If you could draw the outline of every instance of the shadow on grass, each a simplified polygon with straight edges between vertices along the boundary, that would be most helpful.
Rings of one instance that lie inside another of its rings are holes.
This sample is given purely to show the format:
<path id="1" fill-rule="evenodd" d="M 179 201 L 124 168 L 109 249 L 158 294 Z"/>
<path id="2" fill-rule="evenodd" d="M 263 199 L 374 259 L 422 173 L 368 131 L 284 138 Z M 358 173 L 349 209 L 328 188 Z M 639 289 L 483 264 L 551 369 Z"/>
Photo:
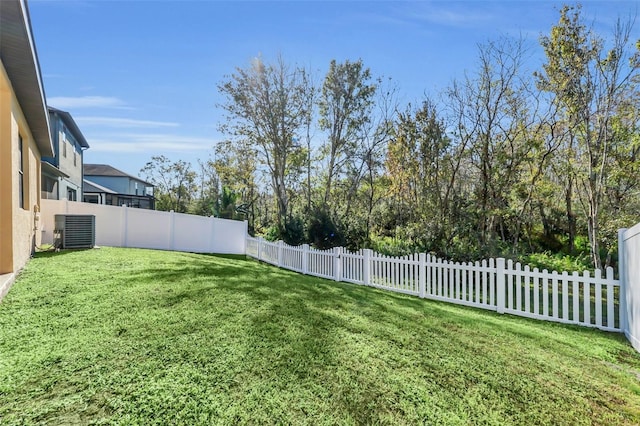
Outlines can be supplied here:
<path id="1" fill-rule="evenodd" d="M 558 328 L 586 338 L 593 336 L 619 337 L 608 333 L 573 325 L 551 323 L 509 315 L 502 315 L 478 308 L 457 306 L 449 303 L 430 300 L 422 300 L 416 297 L 353 284 L 337 282 L 299 274 L 237 255 L 209 255 L 186 253 L 175 253 L 170 261 L 131 271 L 124 279 L 134 284 L 138 283 L 143 277 L 161 286 L 170 286 L 172 291 L 149 295 L 149 303 L 165 307 L 174 307 L 188 301 L 196 303 L 204 301 L 202 309 L 211 309 L 214 302 L 206 300 L 209 296 L 223 292 L 234 297 L 240 295 L 249 301 L 249 305 L 264 308 L 264 312 L 256 312 L 257 324 L 277 321 L 279 312 L 292 321 L 299 321 L 302 327 L 308 327 L 308 335 L 323 334 L 330 339 L 323 328 L 352 327 L 349 323 L 341 320 L 340 315 L 347 317 L 356 314 L 367 319 L 382 334 L 387 334 L 391 327 L 406 327 L 407 323 L 423 323 L 428 330 L 423 331 L 427 335 L 449 335 L 458 328 L 471 326 L 508 334 L 515 338 L 536 342 L 541 341 L 540 334 L 550 344 L 555 343 L 572 346 L 554 332 Z M 334 327 L 328 327 L 330 318 L 336 322 Z M 320 329 L 318 333 L 312 332 L 315 325 Z"/>
<path id="2" fill-rule="evenodd" d="M 33 258 L 50 258 L 62 256 L 69 254 L 80 252 L 84 252 L 94 250 L 99 250 L 99 248 L 80 248 L 76 249 L 62 249 L 58 251 L 54 250 L 38 251 L 34 253 Z"/>
<path id="3" fill-rule="evenodd" d="M 584 348 L 594 335 L 600 345 L 604 340 L 590 329 L 545 323 L 356 285 L 306 276 L 237 256 L 163 252 L 139 252 L 104 250 L 105 256 L 70 257 L 58 263 L 65 274 L 65 285 L 74 285 L 59 299 L 67 301 L 64 311 L 74 312 L 74 306 L 87 308 L 85 325 L 102 322 L 100 344 L 107 360 L 105 370 L 117 366 L 134 378 L 131 383 L 144 383 L 149 376 L 179 372 L 190 388 L 201 389 L 204 395 L 219 393 L 228 423 L 295 423 L 295 418 L 318 424 L 335 412 L 357 424 L 389 423 L 388 418 L 407 419 L 406 423 L 419 424 L 418 417 L 405 417 L 401 405 L 414 409 L 434 406 L 433 393 L 439 395 L 441 408 L 456 413 L 456 396 L 473 390 L 480 401 L 495 401 L 495 389 L 500 389 L 499 397 L 509 402 L 507 408 L 496 408 L 506 414 L 539 408 L 547 393 L 526 393 L 539 382 L 539 374 L 560 372 L 576 353 L 590 356 L 599 351 L 554 351 L 564 339 L 579 340 Z M 50 312 L 55 321 L 46 320 L 47 336 L 53 322 L 64 336 L 69 324 L 52 305 Z M 144 392 L 126 399 L 132 410 L 149 406 Z M 94 281 L 98 290 L 88 295 L 104 305 L 100 309 L 79 296 Z M 219 387 L 196 387 L 190 374 L 194 372 Z M 162 384 L 170 390 L 162 398 L 170 399 L 172 381 Z M 308 419 L 302 401 L 316 417 Z M 496 409 L 490 404 L 474 413 Z M 88 314 L 101 309 L 99 320 Z M 558 398 L 563 389 L 558 387 L 551 395 Z M 88 264 L 96 267 L 86 273 Z M 284 411 L 289 417 L 276 417 Z M 116 361 L 108 358 L 115 351 Z M 596 360 L 586 364 L 597 367 Z"/>
<path id="4" fill-rule="evenodd" d="M 395 322 L 414 321 L 425 315 L 435 315 L 441 317 L 450 317 L 467 324 L 483 319 L 495 324 L 507 331 L 521 333 L 523 337 L 527 337 L 527 332 L 523 333 L 518 324 L 514 324 L 508 320 L 517 318 L 519 322 L 540 327 L 541 321 L 509 315 L 499 315 L 494 312 L 472 307 L 461 307 L 445 302 L 430 300 L 422 300 L 416 297 L 359 285 L 334 281 L 300 274 L 282 269 L 237 255 L 211 255 L 189 254 L 187 259 L 183 258 L 171 264 L 157 266 L 131 274 L 128 279 L 135 282 L 139 275 L 153 276 L 157 281 L 175 282 L 189 279 L 196 285 L 172 295 L 171 305 L 190 298 L 196 300 L 211 291 L 227 290 L 241 293 L 259 303 L 271 298 L 278 300 L 290 300 L 294 302 L 311 301 L 316 308 L 358 308 L 362 314 L 380 316 L 384 313 L 386 320 Z M 589 334 L 597 330 L 572 325 L 552 323 L 544 325 L 562 328 Z M 460 309 L 470 314 L 469 318 L 459 314 Z"/>

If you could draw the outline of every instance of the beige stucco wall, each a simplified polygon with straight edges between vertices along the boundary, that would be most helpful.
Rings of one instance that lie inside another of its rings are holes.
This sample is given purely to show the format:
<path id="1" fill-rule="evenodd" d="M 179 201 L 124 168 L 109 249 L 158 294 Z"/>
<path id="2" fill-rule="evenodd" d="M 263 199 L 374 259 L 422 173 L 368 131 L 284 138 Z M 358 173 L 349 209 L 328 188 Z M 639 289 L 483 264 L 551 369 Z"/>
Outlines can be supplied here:
<path id="1" fill-rule="evenodd" d="M 37 220 L 40 203 L 40 153 L 10 83 L 4 68 L 0 60 L 0 274 L 14 272 L 20 269 L 26 264 L 36 245 L 41 244 Z M 21 135 L 23 143 L 23 164 L 24 208 L 20 208 L 18 169 L 20 155 L 18 146 Z"/>
<path id="2" fill-rule="evenodd" d="M 0 59 L 0 274 L 9 272 L 13 272 L 13 236 L 12 232 L 13 210 L 13 199 L 12 178 L 13 168 L 12 164 L 13 158 L 11 147 L 11 92 L 6 73 Z"/>

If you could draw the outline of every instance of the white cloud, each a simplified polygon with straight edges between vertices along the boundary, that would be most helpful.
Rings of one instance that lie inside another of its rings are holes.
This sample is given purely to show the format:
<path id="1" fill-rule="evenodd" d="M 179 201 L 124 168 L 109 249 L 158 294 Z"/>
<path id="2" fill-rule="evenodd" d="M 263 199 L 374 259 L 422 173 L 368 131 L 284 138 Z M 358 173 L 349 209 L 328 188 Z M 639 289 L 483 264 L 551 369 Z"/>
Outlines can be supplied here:
<path id="1" fill-rule="evenodd" d="M 115 135 L 106 139 L 90 139 L 91 151 L 97 152 L 138 153 L 147 153 L 154 154 L 160 152 L 189 152 L 210 150 L 217 140 L 205 138 L 175 135 L 157 134 L 129 134 L 127 135 Z"/>
<path id="2" fill-rule="evenodd" d="M 484 25 L 496 19 L 497 16 L 494 8 L 485 2 L 479 2 L 479 4 L 468 3 L 462 4 L 431 1 L 425 2 L 413 2 L 404 4 L 396 9 L 396 17 L 388 17 L 385 19 L 395 19 L 409 23 L 417 22 L 428 23 L 434 25 L 458 28 L 463 28 Z"/>
<path id="3" fill-rule="evenodd" d="M 479 12 L 460 11 L 434 8 L 419 16 L 418 17 L 430 22 L 443 25 L 447 25 L 456 27 L 461 26 L 465 26 L 490 21 L 493 17 L 492 15 L 484 12 Z"/>
<path id="4" fill-rule="evenodd" d="M 96 108 L 107 108 L 130 109 L 125 102 L 120 99 L 115 97 L 93 96 L 83 96 L 81 97 L 51 97 L 47 99 L 47 103 L 55 108 L 64 109 Z"/>
<path id="5" fill-rule="evenodd" d="M 140 120 L 125 118 L 101 117 L 76 117 L 75 121 L 83 125 L 95 125 L 122 128 L 142 128 L 165 127 L 178 127 L 180 124 L 173 122 L 167 122 L 144 120 Z"/>

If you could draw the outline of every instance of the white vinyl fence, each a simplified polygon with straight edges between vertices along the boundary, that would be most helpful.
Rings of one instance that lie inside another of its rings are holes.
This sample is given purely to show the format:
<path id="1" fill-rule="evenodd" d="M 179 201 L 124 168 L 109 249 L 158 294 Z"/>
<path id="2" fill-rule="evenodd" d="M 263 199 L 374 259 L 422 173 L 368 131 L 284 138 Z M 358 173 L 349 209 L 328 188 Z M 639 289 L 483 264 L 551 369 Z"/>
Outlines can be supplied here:
<path id="1" fill-rule="evenodd" d="M 613 269 L 608 267 L 604 276 L 598 269 L 593 276 L 588 271 L 570 273 L 533 269 L 501 258 L 465 263 L 445 261 L 423 253 L 400 257 L 385 256 L 367 249 L 353 253 L 340 248 L 317 250 L 305 245 L 294 247 L 280 242 L 272 243 L 259 238 L 247 237 L 246 254 L 262 261 L 287 269 L 324 278 L 370 286 L 421 297 L 533 318 L 598 328 L 609 331 L 621 331 L 622 315 L 619 305 L 620 281 L 614 278 Z"/>
<path id="2" fill-rule="evenodd" d="M 621 281 L 625 284 L 622 288 L 621 301 L 624 322 L 621 328 L 624 332 L 627 338 L 635 349 L 640 352 L 640 223 L 631 228 L 619 230 L 618 236 L 619 246 L 619 265 Z"/>
<path id="3" fill-rule="evenodd" d="M 234 254 L 245 254 L 245 237 L 247 233 L 247 223 L 238 221 L 178 213 L 134 208 L 103 205 L 62 200 L 41 200 L 42 243 L 52 244 L 56 214 L 78 214 L 95 216 L 96 246 L 130 247 L 205 253 Z"/>

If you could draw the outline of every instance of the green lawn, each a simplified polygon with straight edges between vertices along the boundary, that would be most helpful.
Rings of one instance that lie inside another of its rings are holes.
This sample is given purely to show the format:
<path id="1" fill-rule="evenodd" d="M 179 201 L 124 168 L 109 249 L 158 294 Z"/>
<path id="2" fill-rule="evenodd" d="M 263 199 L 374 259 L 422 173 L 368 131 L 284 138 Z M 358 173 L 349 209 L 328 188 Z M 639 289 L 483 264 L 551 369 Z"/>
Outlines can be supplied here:
<path id="1" fill-rule="evenodd" d="M 94 250 L 39 254 L 28 265 L 0 306 L 0 424 L 373 424 L 521 424 L 525 425 L 640 424 L 640 357 L 621 335 L 524 319 L 303 276 L 240 258 L 130 249 L 103 248 Z"/>

